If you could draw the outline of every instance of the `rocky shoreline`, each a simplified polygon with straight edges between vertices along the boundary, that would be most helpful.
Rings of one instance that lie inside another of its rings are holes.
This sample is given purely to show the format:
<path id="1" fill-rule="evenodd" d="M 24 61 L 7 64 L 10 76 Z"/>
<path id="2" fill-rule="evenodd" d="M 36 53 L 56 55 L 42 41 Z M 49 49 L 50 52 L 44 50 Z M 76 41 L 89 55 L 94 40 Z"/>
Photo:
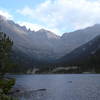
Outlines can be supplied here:
<path id="1" fill-rule="evenodd" d="M 17 88 L 15 89 L 16 88 L 12 89 L 9 94 L 10 95 L 16 98 L 18 98 L 20 100 L 21 98 L 24 98 L 25 100 L 27 100 L 27 99 L 32 98 L 32 99 L 36 97 L 36 95 L 43 96 L 47 90 L 48 89 L 42 88 L 41 89 L 36 89 L 36 90 L 24 90 L 24 89 L 19 89 Z M 28 98 L 26 99 L 26 98 Z"/>

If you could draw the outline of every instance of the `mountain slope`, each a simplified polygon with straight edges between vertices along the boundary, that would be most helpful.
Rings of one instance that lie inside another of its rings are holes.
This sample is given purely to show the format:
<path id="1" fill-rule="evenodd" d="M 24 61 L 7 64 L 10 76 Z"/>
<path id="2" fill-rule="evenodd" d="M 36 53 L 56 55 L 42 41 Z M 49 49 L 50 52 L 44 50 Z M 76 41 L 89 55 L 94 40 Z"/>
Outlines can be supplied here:
<path id="1" fill-rule="evenodd" d="M 95 25 L 81 30 L 73 31 L 75 32 L 66 33 L 62 35 L 61 40 L 64 42 L 61 44 L 64 44 L 65 49 L 63 49 L 65 53 L 66 51 L 66 54 L 70 52 L 80 46 L 88 42 L 97 36 L 100 35 L 100 25 L 98 24 Z"/>
<path id="2" fill-rule="evenodd" d="M 98 66 L 100 64 L 100 60 L 97 58 L 100 58 L 100 35 L 94 38 L 94 39 L 83 45 L 74 50 L 68 54 L 67 54 L 59 60 L 61 63 L 67 65 L 67 64 L 70 65 L 83 65 L 87 64 L 88 66 L 88 64 L 93 65 L 97 64 Z"/>

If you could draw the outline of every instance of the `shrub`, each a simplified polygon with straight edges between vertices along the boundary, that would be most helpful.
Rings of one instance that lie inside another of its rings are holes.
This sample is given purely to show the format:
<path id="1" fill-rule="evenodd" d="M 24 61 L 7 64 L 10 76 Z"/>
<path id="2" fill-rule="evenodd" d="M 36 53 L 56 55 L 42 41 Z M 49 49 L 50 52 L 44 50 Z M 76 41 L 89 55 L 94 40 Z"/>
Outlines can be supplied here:
<path id="1" fill-rule="evenodd" d="M 7 94 L 8 94 L 8 93 L 11 89 L 15 83 L 15 79 L 1 79 L 0 82 L 0 88 L 2 91 L 2 93 Z"/>
<path id="2" fill-rule="evenodd" d="M 18 100 L 10 96 L 8 96 L 4 94 L 3 94 L 1 95 L 0 96 L 0 100 Z"/>

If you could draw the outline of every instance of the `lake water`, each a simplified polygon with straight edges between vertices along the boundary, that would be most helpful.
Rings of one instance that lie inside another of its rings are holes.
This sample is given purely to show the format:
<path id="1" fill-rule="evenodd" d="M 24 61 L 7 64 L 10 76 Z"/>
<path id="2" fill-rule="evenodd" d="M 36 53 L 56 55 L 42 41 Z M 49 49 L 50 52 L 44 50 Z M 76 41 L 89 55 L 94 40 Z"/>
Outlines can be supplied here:
<path id="1" fill-rule="evenodd" d="M 57 74 L 55 75 L 14 75 L 12 76 L 16 78 L 16 84 L 14 88 L 22 88 L 26 91 L 29 91 L 24 94 L 20 96 L 20 100 L 100 100 L 100 74 L 66 74 L 62 75 Z M 33 90 L 37 90 L 40 89 L 40 91 L 35 91 Z M 33 91 L 35 92 L 32 92 Z"/>

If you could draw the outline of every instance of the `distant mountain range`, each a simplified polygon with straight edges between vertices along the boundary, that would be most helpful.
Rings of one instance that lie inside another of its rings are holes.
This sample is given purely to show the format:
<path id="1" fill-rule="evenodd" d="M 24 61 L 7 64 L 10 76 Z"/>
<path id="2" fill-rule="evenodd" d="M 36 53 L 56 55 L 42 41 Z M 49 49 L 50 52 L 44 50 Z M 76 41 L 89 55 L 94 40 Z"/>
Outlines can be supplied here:
<path id="1" fill-rule="evenodd" d="M 6 20 L 3 16 L 0 16 L 0 27 L 1 31 L 5 32 L 6 34 L 10 36 L 10 37 L 14 42 L 14 47 L 18 48 L 20 50 L 29 55 L 30 54 L 37 57 L 37 58 L 42 59 L 53 58 L 51 59 L 59 58 L 70 52 L 76 48 L 86 43 L 95 37 L 100 34 L 100 25 L 95 25 L 91 27 L 86 28 L 86 29 L 75 31 L 76 32 L 65 33 L 61 36 L 57 36 L 57 35 L 49 31 L 44 29 L 39 29 L 41 30 L 34 32 L 36 31 L 27 30 L 25 26 L 21 26 L 17 24 L 10 20 Z"/>
<path id="2" fill-rule="evenodd" d="M 41 62 L 51 62 L 57 60 L 57 58 L 60 63 L 67 63 L 65 64 L 71 63 L 75 63 L 79 61 L 79 60 L 83 61 L 82 60 L 87 58 L 93 55 L 99 50 L 100 46 L 100 26 L 99 24 L 93 25 L 95 26 L 88 27 L 84 29 L 75 31 L 74 32 L 66 33 L 65 33 L 61 36 L 59 36 L 54 33 L 44 29 L 41 29 L 37 31 L 32 31 L 29 29 L 28 31 L 27 28 L 25 26 L 21 26 L 17 24 L 11 20 L 8 20 L 4 17 L 0 15 L 0 31 L 2 31 L 6 33 L 13 41 L 14 43 L 13 47 L 13 51 L 14 51 L 18 53 L 16 54 L 20 54 L 19 51 L 20 52 L 27 56 L 31 59 L 34 59 Z"/>

